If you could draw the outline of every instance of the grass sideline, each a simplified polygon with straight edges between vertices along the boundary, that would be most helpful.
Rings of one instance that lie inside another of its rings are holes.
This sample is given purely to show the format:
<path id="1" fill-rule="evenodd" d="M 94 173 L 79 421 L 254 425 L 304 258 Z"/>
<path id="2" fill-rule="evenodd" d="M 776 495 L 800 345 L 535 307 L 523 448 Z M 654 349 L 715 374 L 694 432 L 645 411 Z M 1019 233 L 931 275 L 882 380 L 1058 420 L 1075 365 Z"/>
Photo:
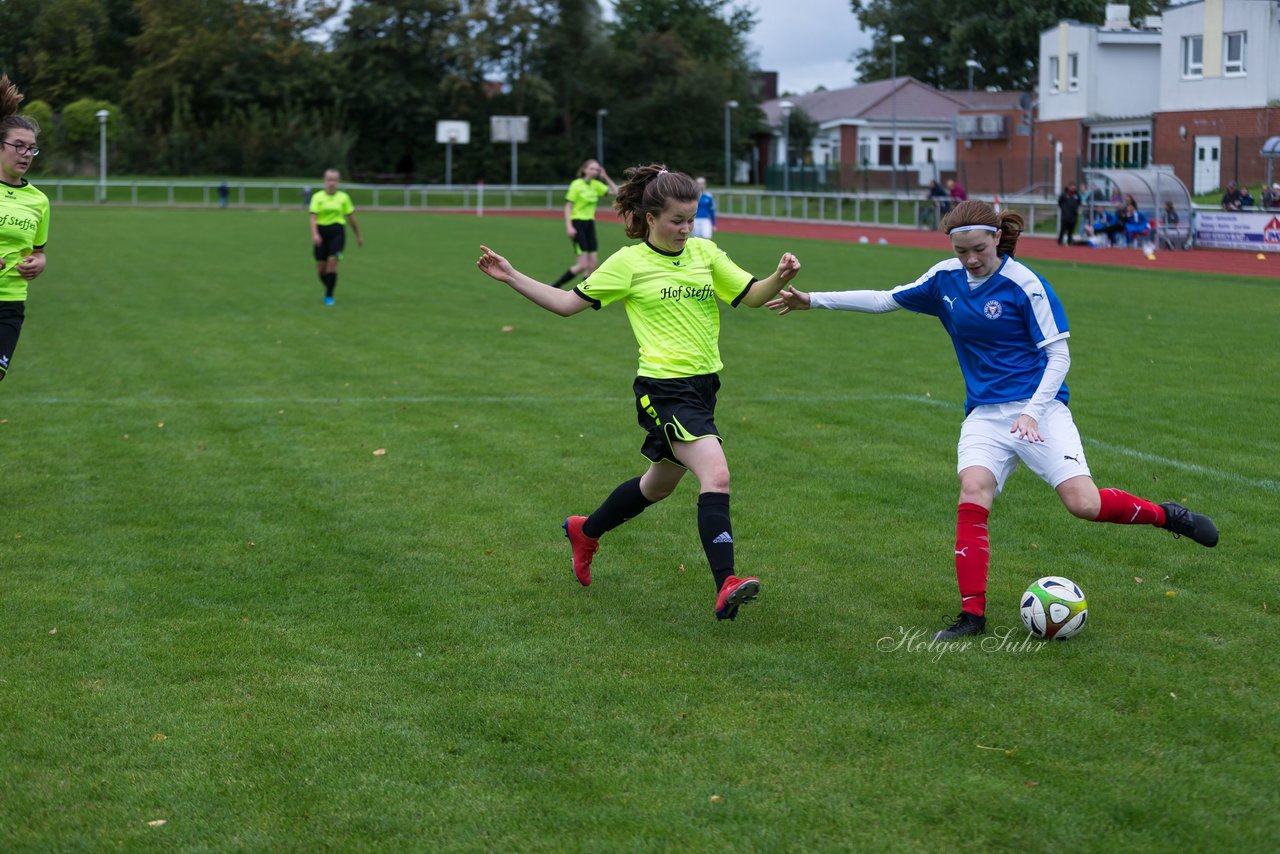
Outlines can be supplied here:
<path id="1" fill-rule="evenodd" d="M 556 224 L 543 220 L 361 213 L 367 247 L 347 252 L 334 309 L 322 307 L 302 212 L 55 209 L 48 271 L 34 286 L 21 343 L 0 394 L 0 462 L 7 508 L 0 529 L 0 848 L 7 850 L 934 850 L 949 843 L 994 850 L 1263 850 L 1273 847 L 1280 720 L 1273 656 L 1280 532 L 1276 530 L 1280 289 L 1273 281 L 1035 263 L 1062 296 L 1073 331 L 1072 404 L 1098 481 L 1214 514 L 1223 540 L 1212 552 L 1159 531 L 1079 523 L 1025 469 L 1014 475 L 994 512 L 990 626 L 1017 627 L 1017 594 L 1038 575 L 1069 575 L 1090 597 L 1091 626 L 1066 644 L 1019 646 L 1021 634 L 960 650 L 897 643 L 905 632 L 936 629 L 956 603 L 950 555 L 962 386 L 946 336 L 929 317 L 723 310 L 721 424 L 731 465 L 739 566 L 763 577 L 763 596 L 732 625 L 712 619 L 713 589 L 694 530 L 694 484 L 605 539 L 590 589 L 574 583 L 559 521 L 587 510 L 642 465 L 629 390 L 636 354 L 622 309 L 556 319 L 481 276 L 472 266 L 482 239 L 530 273 L 552 279 L 572 258 Z M 744 268 L 764 274 L 785 248 L 800 254 L 802 288 L 887 287 L 910 279 L 946 253 L 724 234 L 721 242 Z M 604 253 L 622 244 L 620 228 L 604 225 Z"/>

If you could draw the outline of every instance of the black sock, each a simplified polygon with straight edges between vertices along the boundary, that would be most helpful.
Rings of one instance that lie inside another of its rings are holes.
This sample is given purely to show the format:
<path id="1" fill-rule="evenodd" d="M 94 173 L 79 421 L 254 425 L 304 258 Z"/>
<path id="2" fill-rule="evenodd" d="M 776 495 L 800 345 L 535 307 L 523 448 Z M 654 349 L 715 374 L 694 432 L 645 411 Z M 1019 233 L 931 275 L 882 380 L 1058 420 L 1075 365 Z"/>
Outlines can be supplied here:
<path id="1" fill-rule="evenodd" d="M 337 278 L 336 272 L 334 273 L 326 273 L 321 277 L 324 284 L 327 297 L 332 297 L 336 286 Z"/>
<path id="2" fill-rule="evenodd" d="M 605 500 L 601 505 L 583 524 L 583 532 L 586 536 L 597 538 L 643 512 L 647 507 L 655 503 L 645 498 L 640 488 L 640 478 L 636 477 L 619 485 Z"/>
<path id="3" fill-rule="evenodd" d="M 698 525 L 699 533 L 715 582 L 717 592 L 722 587 L 725 580 L 733 574 L 734 558 L 730 516 L 730 499 L 728 494 L 706 492 L 699 495 L 698 504 Z"/>
<path id="4" fill-rule="evenodd" d="M 569 269 L 554 282 L 552 283 L 552 287 L 561 288 L 567 283 L 573 280 L 578 275 L 571 269 Z"/>

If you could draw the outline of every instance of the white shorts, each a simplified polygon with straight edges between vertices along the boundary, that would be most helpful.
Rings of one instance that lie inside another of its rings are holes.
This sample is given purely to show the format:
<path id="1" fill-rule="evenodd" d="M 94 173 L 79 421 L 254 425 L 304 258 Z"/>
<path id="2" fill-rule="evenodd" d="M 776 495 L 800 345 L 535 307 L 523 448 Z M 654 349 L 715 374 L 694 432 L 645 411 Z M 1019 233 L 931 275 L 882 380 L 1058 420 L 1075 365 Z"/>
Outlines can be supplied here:
<path id="1" fill-rule="evenodd" d="M 996 479 L 996 495 L 1001 492 L 1005 482 L 1020 460 L 1035 474 L 1054 488 L 1074 476 L 1092 476 L 1083 451 L 1081 440 L 1069 409 L 1061 401 L 1053 400 L 1038 423 L 1038 429 L 1044 441 L 1035 444 L 1009 431 L 1025 408 L 1027 401 L 979 406 L 970 413 L 963 423 L 958 446 L 957 473 L 973 466 L 981 466 L 992 472 Z"/>
<path id="2" fill-rule="evenodd" d="M 712 223 L 710 218 L 695 218 L 692 227 L 692 236 L 707 239 L 711 239 L 713 235 L 713 230 Z"/>

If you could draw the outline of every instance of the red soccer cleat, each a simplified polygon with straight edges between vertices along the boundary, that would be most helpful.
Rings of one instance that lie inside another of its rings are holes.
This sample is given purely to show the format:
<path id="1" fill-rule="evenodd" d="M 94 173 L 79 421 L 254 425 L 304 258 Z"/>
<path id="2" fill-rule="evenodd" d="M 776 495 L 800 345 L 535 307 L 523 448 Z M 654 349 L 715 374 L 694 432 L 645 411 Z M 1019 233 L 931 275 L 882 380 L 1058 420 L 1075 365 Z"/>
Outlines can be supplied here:
<path id="1" fill-rule="evenodd" d="M 725 581 L 720 590 L 716 601 L 715 614 L 718 620 L 734 620 L 740 605 L 758 598 L 760 587 L 759 579 L 752 577 L 741 579 L 731 575 Z"/>
<path id="2" fill-rule="evenodd" d="M 562 525 L 565 531 L 565 536 L 570 542 L 572 550 L 572 564 L 574 573 L 580 583 L 585 587 L 591 584 L 591 564 L 595 553 L 599 546 L 599 539 L 589 537 L 583 533 L 582 526 L 588 517 L 582 516 L 569 516 Z"/>

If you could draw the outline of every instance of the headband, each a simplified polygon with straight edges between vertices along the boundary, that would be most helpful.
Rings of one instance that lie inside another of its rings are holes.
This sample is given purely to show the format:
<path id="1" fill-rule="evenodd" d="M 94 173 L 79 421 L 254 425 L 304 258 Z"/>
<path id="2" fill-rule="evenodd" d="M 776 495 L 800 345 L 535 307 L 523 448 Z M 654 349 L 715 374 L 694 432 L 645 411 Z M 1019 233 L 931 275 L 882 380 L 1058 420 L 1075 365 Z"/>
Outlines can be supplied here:
<path id="1" fill-rule="evenodd" d="M 983 230 L 995 233 L 999 231 L 998 228 L 983 224 L 974 224 L 954 227 L 948 230 L 949 235 L 954 233 L 977 230 Z"/>

